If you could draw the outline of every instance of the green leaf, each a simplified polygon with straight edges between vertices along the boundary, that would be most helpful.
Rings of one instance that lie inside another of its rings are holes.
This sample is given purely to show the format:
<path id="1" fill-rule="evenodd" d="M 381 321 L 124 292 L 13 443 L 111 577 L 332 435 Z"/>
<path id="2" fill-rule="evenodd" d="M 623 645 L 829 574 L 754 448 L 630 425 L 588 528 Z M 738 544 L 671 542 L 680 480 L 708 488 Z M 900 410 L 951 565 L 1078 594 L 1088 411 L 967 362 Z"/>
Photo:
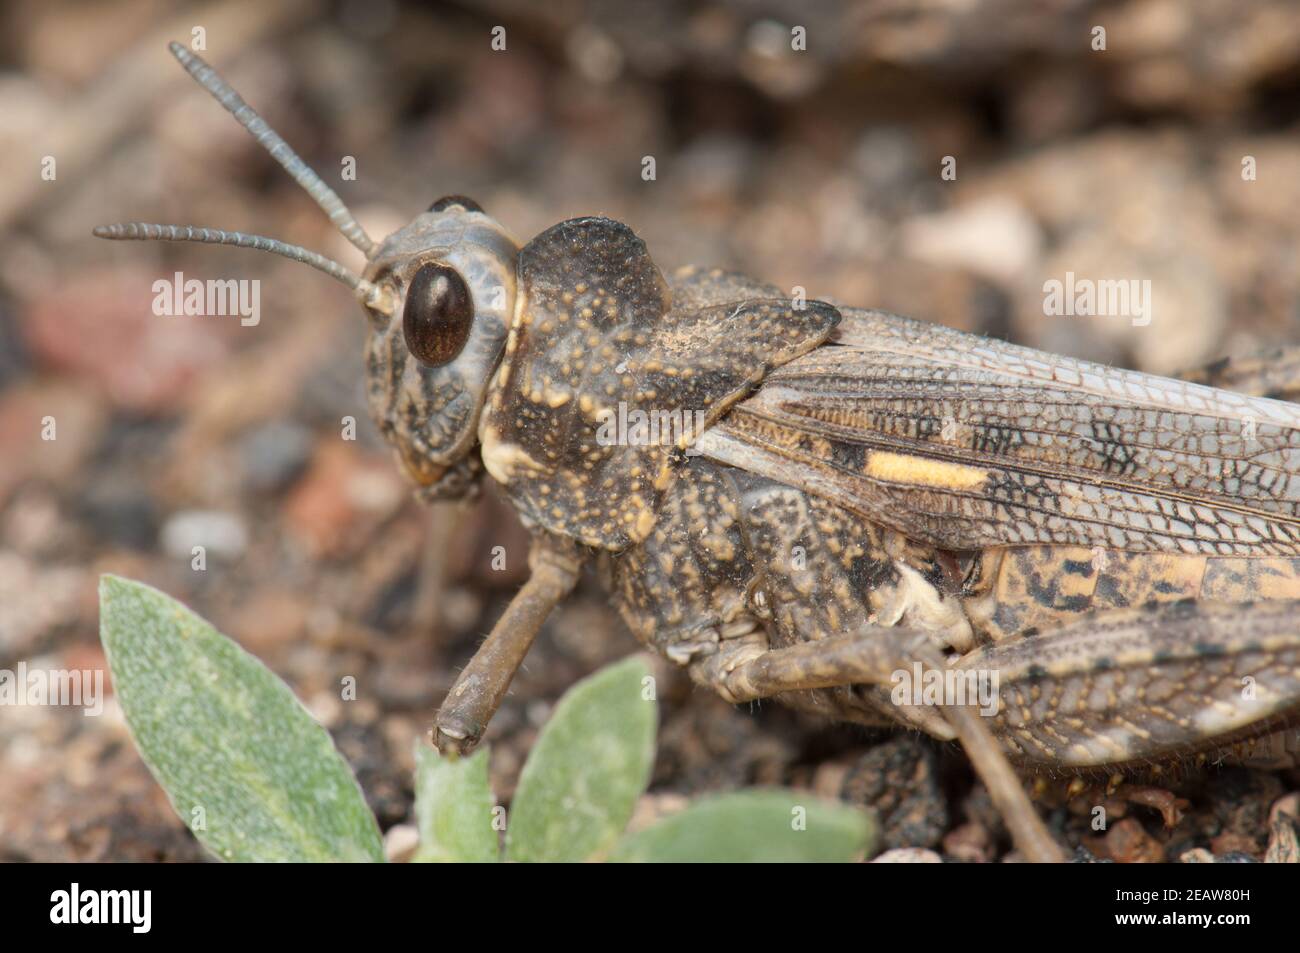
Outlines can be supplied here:
<path id="1" fill-rule="evenodd" d="M 609 859 L 622 862 L 846 862 L 862 857 L 875 840 L 874 824 L 864 811 L 786 791 L 751 790 L 699 799 L 685 809 L 621 840 Z"/>
<path id="2" fill-rule="evenodd" d="M 383 861 L 384 855 L 378 828 L 356 781 L 325 730 L 315 722 L 286 685 L 265 666 L 176 600 L 144 584 L 107 574 L 100 581 L 101 634 L 117 694 L 139 751 L 178 813 L 208 850 L 221 859 L 236 861 Z"/>
<path id="3" fill-rule="evenodd" d="M 415 752 L 416 764 L 416 816 L 420 834 L 420 846 L 413 858 L 414 862 L 493 862 L 499 860 L 500 850 L 497 832 L 493 826 L 493 797 L 489 786 L 487 748 L 481 749 L 468 758 L 445 759 L 433 748 L 422 740 L 417 740 Z"/>
<path id="4" fill-rule="evenodd" d="M 511 861 L 581 861 L 612 847 L 630 818 L 637 799 L 646 787 L 653 762 L 657 713 L 654 700 L 643 696 L 648 672 L 643 662 L 634 658 L 609 667 L 576 684 L 561 698 L 522 770 L 508 824 L 506 854 Z"/>

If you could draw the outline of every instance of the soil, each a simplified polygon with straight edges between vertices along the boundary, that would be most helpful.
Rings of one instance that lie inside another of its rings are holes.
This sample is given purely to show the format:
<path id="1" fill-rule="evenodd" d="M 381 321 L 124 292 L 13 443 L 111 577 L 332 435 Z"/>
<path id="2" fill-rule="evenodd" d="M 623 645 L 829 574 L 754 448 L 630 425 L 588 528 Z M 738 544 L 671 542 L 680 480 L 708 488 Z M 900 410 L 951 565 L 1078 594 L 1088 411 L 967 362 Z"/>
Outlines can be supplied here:
<path id="1" fill-rule="evenodd" d="M 411 822 L 411 744 L 526 572 L 527 534 L 492 490 L 461 511 L 420 506 L 368 420 L 362 387 L 364 322 L 345 288 L 293 263 L 237 249 L 92 241 L 91 225 L 115 221 L 185 222 L 283 237 L 356 266 L 358 256 L 309 200 L 173 62 L 164 45 L 204 24 L 207 58 L 340 192 L 372 234 L 386 234 L 444 194 L 468 194 L 523 239 L 564 218 L 600 212 L 631 224 L 665 271 L 687 263 L 736 269 L 819 298 L 892 310 L 1048 349 L 1164 374 L 1300 340 L 1300 7 L 1282 0 L 928 4 L 715 0 L 593 5 L 483 2 L 226 4 L 177 10 L 159 0 L 14 0 L 0 14 L 0 501 L 0 667 L 104 668 L 97 630 L 96 578 L 107 571 L 145 580 L 184 601 L 276 670 L 332 733 L 394 845 Z M 730 707 L 657 660 L 663 722 L 647 815 L 705 792 L 783 784 L 871 806 L 881 817 L 883 860 L 1016 861 L 990 800 L 957 750 L 913 734 L 826 724 L 773 705 Z M 61 708 L 0 708 L 0 860 L 202 860 L 203 855 L 136 754 L 113 700 L 100 718 Z M 1038 796 L 1080 861 L 1296 861 L 1300 772 L 1220 766 L 1154 778 L 1043 779 Z M 507 802 L 524 758 L 557 698 L 578 678 L 638 648 L 590 578 L 545 628 L 488 734 L 494 790 Z M 1160 291 L 1153 322 L 1043 315 L 1043 280 L 1066 272 L 1150 276 Z M 260 280 L 260 318 L 156 316 L 152 282 L 174 276 Z M 190 539 L 210 539 L 206 571 L 191 569 Z M 357 701 L 338 700 L 343 677 L 356 677 Z M 788 49 L 793 27 L 806 28 L 807 50 Z M 493 27 L 505 26 L 506 50 L 491 48 Z"/>

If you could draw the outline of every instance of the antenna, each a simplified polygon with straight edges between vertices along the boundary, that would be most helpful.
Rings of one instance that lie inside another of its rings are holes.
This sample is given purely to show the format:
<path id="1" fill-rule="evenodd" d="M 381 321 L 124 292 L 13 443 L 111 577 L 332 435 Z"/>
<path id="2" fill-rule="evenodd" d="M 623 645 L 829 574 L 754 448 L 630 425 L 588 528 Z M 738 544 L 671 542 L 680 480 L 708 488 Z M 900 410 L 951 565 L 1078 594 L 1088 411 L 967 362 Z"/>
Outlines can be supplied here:
<path id="1" fill-rule="evenodd" d="M 97 226 L 92 230 L 95 237 L 113 240 L 151 240 L 231 245 L 265 251 L 309 265 L 356 289 L 371 284 L 350 270 L 329 258 L 301 247 L 264 236 L 193 226 L 129 222 Z"/>
<path id="2" fill-rule="evenodd" d="M 215 98 L 294 179 L 326 213 L 343 235 L 369 258 L 375 244 L 357 222 L 339 197 L 245 101 L 202 58 L 175 41 L 168 44 L 170 52 L 199 84 Z"/>
<path id="3" fill-rule="evenodd" d="M 376 246 L 339 197 L 245 101 L 200 57 L 177 42 L 169 43 L 170 52 L 200 85 L 211 94 L 304 189 L 327 215 L 343 235 L 369 258 Z M 348 285 L 370 306 L 392 310 L 379 288 L 335 261 L 301 247 L 263 236 L 193 226 L 129 222 L 94 227 L 93 233 L 96 237 L 114 240 L 157 240 L 231 245 L 265 251 L 307 264 Z"/>

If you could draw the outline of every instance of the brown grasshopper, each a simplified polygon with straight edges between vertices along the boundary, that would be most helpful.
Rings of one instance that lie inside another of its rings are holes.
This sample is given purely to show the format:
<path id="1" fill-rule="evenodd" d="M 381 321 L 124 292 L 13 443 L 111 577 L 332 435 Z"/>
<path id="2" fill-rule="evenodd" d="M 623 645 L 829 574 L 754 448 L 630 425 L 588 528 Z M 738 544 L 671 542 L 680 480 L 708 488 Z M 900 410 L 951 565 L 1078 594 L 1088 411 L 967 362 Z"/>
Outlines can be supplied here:
<path id="1" fill-rule="evenodd" d="M 1051 355 L 886 313 L 797 300 L 741 275 L 685 268 L 666 281 L 631 228 L 603 217 L 562 221 L 522 246 L 470 199 L 447 197 L 378 244 L 371 240 L 337 197 L 201 58 L 173 43 L 173 55 L 305 188 L 367 260 L 361 276 L 317 254 L 267 238 L 202 228 L 135 223 L 96 227 L 98 237 L 208 242 L 258 248 L 308 263 L 353 287 L 371 326 L 365 365 L 371 413 L 424 500 L 466 497 L 488 473 L 532 532 L 531 576 L 458 679 L 437 715 L 432 737 L 443 751 L 465 752 L 478 742 L 549 611 L 573 589 L 582 565 L 593 562 L 623 618 L 639 639 L 733 703 L 768 697 L 854 723 L 907 725 L 963 744 L 1028 858 L 1062 858 L 1011 769 L 1077 769 L 1165 760 L 1221 749 L 1289 724 L 1300 710 L 1300 406 Z M 958 690 L 968 677 L 996 689 L 982 712 Z M 931 698 L 897 691 L 909 673 L 943 688 Z"/>

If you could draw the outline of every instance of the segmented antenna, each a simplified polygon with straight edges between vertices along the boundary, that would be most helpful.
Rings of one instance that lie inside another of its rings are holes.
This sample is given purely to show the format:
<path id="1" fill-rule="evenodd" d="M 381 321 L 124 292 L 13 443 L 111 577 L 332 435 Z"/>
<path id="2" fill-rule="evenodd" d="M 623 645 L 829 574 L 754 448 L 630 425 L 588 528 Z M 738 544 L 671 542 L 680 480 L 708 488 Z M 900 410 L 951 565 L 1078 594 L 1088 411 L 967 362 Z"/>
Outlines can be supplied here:
<path id="1" fill-rule="evenodd" d="M 375 245 L 338 196 L 246 102 L 204 60 L 181 44 L 174 41 L 168 44 L 170 52 L 199 84 L 214 97 L 293 178 L 312 198 L 347 239 L 369 257 Z"/>
<path id="2" fill-rule="evenodd" d="M 264 236 L 185 225 L 128 222 L 93 227 L 94 237 L 112 240 L 155 240 L 229 245 L 269 252 L 311 266 L 349 286 L 366 305 L 388 314 L 392 313 L 392 303 L 378 285 L 368 281 L 340 264 L 320 254 L 301 247 Z"/>
<path id="3" fill-rule="evenodd" d="M 237 119 L 270 154 L 311 196 L 346 237 L 369 257 L 375 246 L 341 200 L 243 100 L 200 58 L 174 41 L 168 47 L 183 67 Z M 230 245 L 269 252 L 310 266 L 350 286 L 367 306 L 391 315 L 394 306 L 391 297 L 381 288 L 329 258 L 301 247 L 264 236 L 186 225 L 129 222 L 94 227 L 93 236 L 113 240 L 156 240 Z"/>
<path id="4" fill-rule="evenodd" d="M 130 222 L 97 226 L 92 230 L 95 237 L 113 240 L 153 240 L 231 245 L 265 251 L 306 264 L 331 276 L 364 294 L 370 283 L 340 264 L 320 254 L 301 247 L 263 236 L 194 226 Z"/>

